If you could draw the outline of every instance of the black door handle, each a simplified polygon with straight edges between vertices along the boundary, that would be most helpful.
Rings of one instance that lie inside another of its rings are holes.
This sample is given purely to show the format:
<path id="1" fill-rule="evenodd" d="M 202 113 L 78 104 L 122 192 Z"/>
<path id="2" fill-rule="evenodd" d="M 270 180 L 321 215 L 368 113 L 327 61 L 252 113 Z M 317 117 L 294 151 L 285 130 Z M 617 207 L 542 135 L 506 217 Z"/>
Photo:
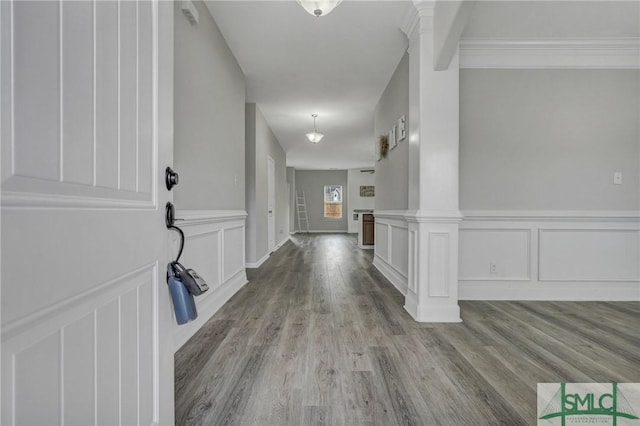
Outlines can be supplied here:
<path id="1" fill-rule="evenodd" d="M 165 170 L 165 183 L 168 190 L 171 190 L 173 186 L 177 185 L 179 182 L 179 177 L 178 173 L 174 171 L 171 167 L 167 167 Z"/>

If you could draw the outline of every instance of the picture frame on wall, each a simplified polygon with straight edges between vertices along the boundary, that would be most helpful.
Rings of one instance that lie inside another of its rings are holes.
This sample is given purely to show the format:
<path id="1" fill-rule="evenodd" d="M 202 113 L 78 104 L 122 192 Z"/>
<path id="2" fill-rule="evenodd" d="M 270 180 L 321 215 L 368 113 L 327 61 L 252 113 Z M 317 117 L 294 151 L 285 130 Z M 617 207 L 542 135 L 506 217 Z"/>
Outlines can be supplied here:
<path id="1" fill-rule="evenodd" d="M 398 120 L 397 140 L 398 142 L 403 141 L 406 137 L 406 118 L 403 114 Z"/>
<path id="2" fill-rule="evenodd" d="M 360 197 L 374 197 L 375 195 L 375 186 L 360 186 Z"/>
<path id="3" fill-rule="evenodd" d="M 388 139 L 389 137 L 389 149 L 392 150 L 397 146 L 397 125 L 394 124 L 391 129 L 390 128 Z"/>

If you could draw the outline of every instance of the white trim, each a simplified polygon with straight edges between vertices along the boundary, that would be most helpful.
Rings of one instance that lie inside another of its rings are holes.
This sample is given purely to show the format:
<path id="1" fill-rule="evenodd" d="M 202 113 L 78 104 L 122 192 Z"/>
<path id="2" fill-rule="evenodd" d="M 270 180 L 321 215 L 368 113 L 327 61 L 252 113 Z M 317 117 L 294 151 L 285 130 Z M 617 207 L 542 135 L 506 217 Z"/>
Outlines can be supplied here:
<path id="1" fill-rule="evenodd" d="M 283 240 L 274 247 L 274 252 L 276 251 L 283 246 L 290 240 L 291 240 L 291 236 L 289 235 L 287 235 Z"/>
<path id="2" fill-rule="evenodd" d="M 294 233 L 303 235 L 308 233 L 311 234 L 317 233 L 338 234 L 348 234 L 348 230 L 309 230 L 308 232 L 304 231 L 297 231 Z"/>
<path id="3" fill-rule="evenodd" d="M 383 259 L 377 254 L 374 254 L 373 265 L 402 295 L 406 295 L 408 286 L 407 279 L 403 274 L 398 271 L 390 264 Z"/>
<path id="4" fill-rule="evenodd" d="M 228 222 L 228 221 L 241 220 L 244 222 L 247 216 L 247 212 L 243 210 L 176 210 L 176 226 L 191 226 L 209 223 Z"/>
<path id="5" fill-rule="evenodd" d="M 501 282 L 492 281 L 478 282 L 465 281 L 459 283 L 459 300 L 530 300 L 553 301 L 640 301 L 640 282 L 561 282 L 557 281 L 551 282 L 519 282 L 515 281 Z"/>
<path id="6" fill-rule="evenodd" d="M 263 257 L 256 262 L 246 262 L 245 266 L 247 267 L 245 268 L 258 268 L 269 258 L 272 253 L 274 253 L 287 243 L 291 238 L 291 236 L 287 236 L 279 243 L 275 246 L 273 251 L 270 253 L 265 254 Z"/>
<path id="7" fill-rule="evenodd" d="M 405 221 L 406 216 L 410 214 L 410 210 L 374 210 L 373 213 L 375 218 L 390 219 Z"/>
<path id="8" fill-rule="evenodd" d="M 474 221 L 517 221 L 536 222 L 540 221 L 567 222 L 627 222 L 640 223 L 640 211 L 629 210 L 617 211 L 586 211 L 580 210 L 572 211 L 519 210 L 462 210 L 463 222 Z"/>
<path id="9" fill-rule="evenodd" d="M 150 194 L 112 190 L 104 188 L 94 188 L 92 192 L 102 192 L 106 194 L 119 195 L 127 194 L 132 196 L 132 199 L 91 196 L 83 196 L 66 194 L 27 192 L 3 190 L 0 199 L 3 209 L 19 209 L 23 210 L 34 209 L 139 209 L 149 210 L 156 208 L 155 203 Z M 87 186 L 64 182 L 51 185 L 62 190 L 67 190 L 71 192 L 73 188 L 84 190 Z M 12 177 L 10 181 L 20 180 L 25 181 L 30 178 Z"/>
<path id="10" fill-rule="evenodd" d="M 577 69 L 640 69 L 640 38 L 603 38 L 599 39 L 463 39 L 460 43 L 460 68 L 529 69 L 556 69 L 560 68 Z"/>
<path id="11" fill-rule="evenodd" d="M 410 210 L 406 212 L 405 219 L 408 223 L 458 223 L 462 220 L 463 216 L 461 212 L 457 210 Z"/>
<path id="12" fill-rule="evenodd" d="M 270 253 L 266 253 L 265 255 L 256 262 L 245 262 L 245 267 L 248 268 L 258 268 L 270 257 Z"/>
<path id="13" fill-rule="evenodd" d="M 433 18 L 435 13 L 436 0 L 413 0 L 415 1 L 409 2 L 404 14 L 400 27 L 404 34 L 409 38 L 417 27 L 419 27 L 420 19 L 424 17 Z"/>

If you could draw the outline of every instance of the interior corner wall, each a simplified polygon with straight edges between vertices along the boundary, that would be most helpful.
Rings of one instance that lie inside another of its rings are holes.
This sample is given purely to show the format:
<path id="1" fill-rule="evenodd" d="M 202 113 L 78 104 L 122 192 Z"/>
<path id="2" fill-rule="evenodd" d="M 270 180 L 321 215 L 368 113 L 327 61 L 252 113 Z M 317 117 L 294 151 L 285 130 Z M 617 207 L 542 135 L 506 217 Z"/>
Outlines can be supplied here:
<path id="1" fill-rule="evenodd" d="M 347 216 L 348 222 L 348 233 L 358 233 L 358 229 L 362 222 L 362 215 L 358 214 L 358 221 L 353 220 L 354 213 L 354 209 L 369 209 L 373 210 L 375 207 L 375 196 L 371 197 L 362 197 L 360 194 L 360 186 L 371 186 L 375 185 L 375 175 L 368 172 L 361 172 L 362 169 L 348 169 L 348 196 L 349 208 Z"/>
<path id="2" fill-rule="evenodd" d="M 312 232 L 329 232 L 346 233 L 348 230 L 347 219 L 347 212 L 349 211 L 348 194 L 348 174 L 347 170 L 295 170 L 295 187 L 297 191 L 304 191 L 309 222 L 309 230 Z M 324 218 L 324 185 L 341 185 L 343 188 L 343 217 L 340 219 L 332 219 Z M 298 229 L 297 222 L 296 223 L 296 229 Z"/>
<path id="3" fill-rule="evenodd" d="M 183 210 L 214 210 L 245 209 L 245 184 L 244 180 L 245 148 L 245 81 L 243 73 L 204 3 L 200 1 L 193 1 L 200 18 L 198 25 L 191 25 L 180 9 L 180 2 L 174 2 L 174 142 L 174 167 L 180 176 L 180 184 L 174 188 L 174 202 L 177 208 Z"/>
<path id="4" fill-rule="evenodd" d="M 375 164 L 375 210 L 406 210 L 408 206 L 408 188 L 409 150 L 408 133 L 406 139 L 399 142 L 396 147 L 388 152 L 387 157 L 382 159 Z M 380 135 L 387 135 L 392 126 L 397 125 L 397 120 L 404 115 L 406 119 L 406 129 L 409 130 L 409 56 L 406 52 L 392 76 L 375 109 L 374 125 L 376 144 Z"/>
<path id="5" fill-rule="evenodd" d="M 271 130 L 258 106 L 254 103 L 247 103 L 246 108 L 246 168 L 247 190 L 246 201 L 248 213 L 246 235 L 246 261 L 249 266 L 257 266 L 269 256 L 268 237 L 268 157 L 274 158 L 275 166 L 275 242 L 277 247 L 289 238 L 289 206 L 287 190 L 286 169 L 286 155 L 279 142 Z"/>
<path id="6" fill-rule="evenodd" d="M 639 130 L 640 70 L 487 70 L 469 69 L 460 71 L 460 207 L 465 210 L 578 210 L 586 211 L 640 210 L 640 134 Z M 623 172 L 623 185 L 613 185 L 614 172 Z"/>
<path id="7" fill-rule="evenodd" d="M 406 292 L 408 280 L 408 232 L 404 215 L 409 206 L 409 134 L 410 125 L 409 107 L 410 67 L 409 54 L 405 53 L 398 65 L 377 104 L 374 113 L 374 130 L 377 144 L 380 135 L 388 135 L 389 131 L 397 122 L 401 116 L 405 116 L 406 139 L 398 142 L 396 147 L 388 152 L 387 156 L 376 163 L 374 176 L 375 188 L 375 205 L 374 258 L 373 265 L 402 293 Z"/>

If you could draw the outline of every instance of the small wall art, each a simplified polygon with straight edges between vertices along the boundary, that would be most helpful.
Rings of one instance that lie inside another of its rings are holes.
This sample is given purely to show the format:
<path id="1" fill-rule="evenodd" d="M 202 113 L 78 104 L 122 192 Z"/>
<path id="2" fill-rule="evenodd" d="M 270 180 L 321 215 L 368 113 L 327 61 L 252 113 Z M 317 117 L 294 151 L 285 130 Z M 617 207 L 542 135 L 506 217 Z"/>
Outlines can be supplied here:
<path id="1" fill-rule="evenodd" d="M 389 145 L 388 136 L 386 135 L 382 135 L 379 137 L 378 146 L 378 161 L 381 161 L 382 158 L 386 158 L 387 154 L 389 150 Z"/>
<path id="2" fill-rule="evenodd" d="M 363 197 L 374 197 L 375 195 L 375 186 L 360 186 L 360 196 Z"/>
<path id="3" fill-rule="evenodd" d="M 397 140 L 400 141 L 404 140 L 406 137 L 406 118 L 403 114 L 398 120 Z"/>
<path id="4" fill-rule="evenodd" d="M 394 124 L 391 129 L 390 128 L 388 139 L 389 137 L 389 148 L 390 150 L 394 149 L 397 145 L 397 136 L 396 134 L 397 130 L 397 126 Z"/>

